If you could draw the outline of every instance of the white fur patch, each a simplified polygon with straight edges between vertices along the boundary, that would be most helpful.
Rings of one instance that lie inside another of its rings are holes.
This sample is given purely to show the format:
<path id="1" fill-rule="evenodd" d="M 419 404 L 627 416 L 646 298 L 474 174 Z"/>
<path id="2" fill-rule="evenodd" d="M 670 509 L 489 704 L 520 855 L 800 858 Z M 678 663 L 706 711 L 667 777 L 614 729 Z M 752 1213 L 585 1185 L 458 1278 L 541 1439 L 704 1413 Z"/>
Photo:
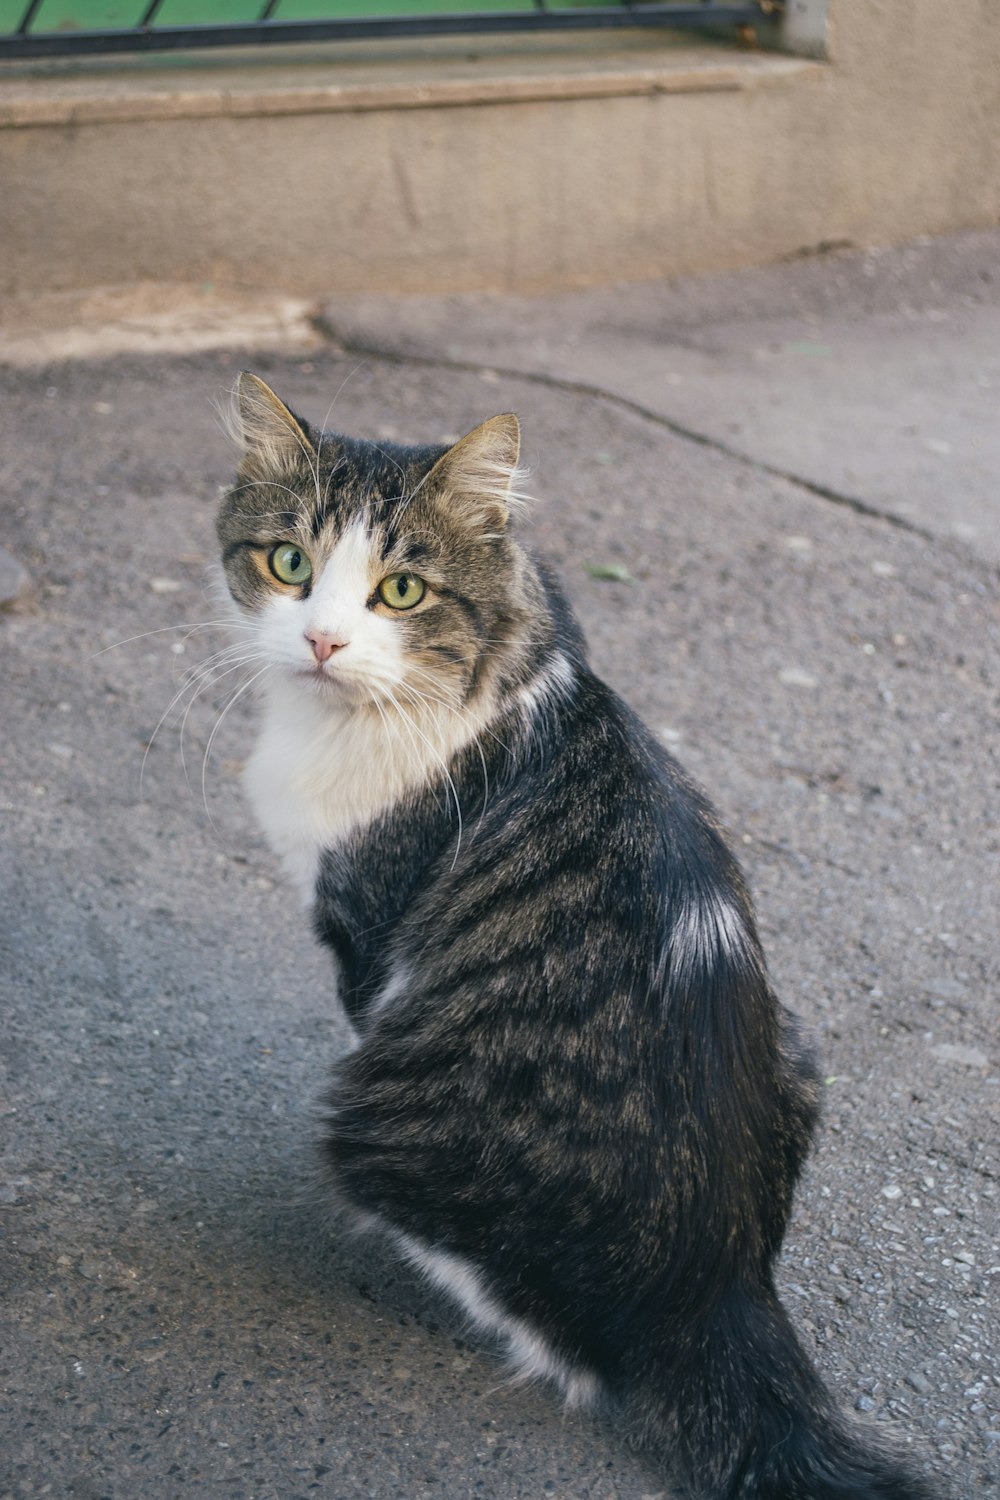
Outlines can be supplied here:
<path id="1" fill-rule="evenodd" d="M 574 681 L 574 671 L 572 665 L 562 651 L 555 653 L 546 667 L 520 689 L 517 695 L 528 716 L 533 717 L 544 701 L 551 696 L 564 696 L 572 686 Z"/>
<path id="2" fill-rule="evenodd" d="M 721 958 L 741 969 L 752 967 L 744 915 L 735 901 L 723 890 L 704 891 L 698 898 L 683 899 L 673 917 L 669 943 L 661 958 L 658 971 L 658 983 L 664 982 L 668 964 L 675 980 L 680 983 L 697 982 L 700 978 L 717 970 Z"/>
<path id="3" fill-rule="evenodd" d="M 387 1008 L 395 1001 L 410 991 L 414 977 L 412 968 L 409 963 L 401 962 L 393 969 L 384 985 L 372 1001 L 368 1014 L 372 1018 Z"/>
<path id="4" fill-rule="evenodd" d="M 314 699 L 295 683 L 279 678 L 266 685 L 263 727 L 245 771 L 245 784 L 253 809 L 268 840 L 307 904 L 313 898 L 321 850 L 335 845 L 354 828 L 391 804 L 399 793 L 401 783 L 377 717 Z"/>
<path id="5" fill-rule="evenodd" d="M 507 1313 L 497 1299 L 486 1289 L 484 1277 L 478 1269 L 458 1256 L 426 1246 L 413 1237 L 397 1231 L 393 1236 L 406 1256 L 436 1284 L 455 1298 L 475 1325 L 505 1340 L 515 1380 L 524 1381 L 542 1377 L 554 1380 L 560 1387 L 567 1404 L 572 1407 L 593 1404 L 599 1392 L 599 1381 L 591 1371 L 574 1368 L 552 1350 L 543 1337 L 525 1321 Z"/>
<path id="6" fill-rule="evenodd" d="M 396 639 L 391 622 L 367 609 L 367 602 L 377 578 L 373 572 L 372 541 L 362 521 L 357 520 L 346 528 L 314 582 L 308 599 L 301 601 L 306 630 L 316 630 L 349 643 L 345 650 L 376 643 L 383 650 Z M 337 667 L 349 666 L 350 658 L 345 658 Z"/>
<path id="7" fill-rule="evenodd" d="M 476 738 L 492 717 L 492 704 L 461 712 L 425 694 L 420 699 L 408 688 L 398 623 L 367 606 L 377 578 L 372 570 L 372 545 L 363 525 L 358 521 L 341 536 L 305 599 L 278 592 L 255 618 L 257 651 L 276 669 L 265 674 L 261 691 L 264 707 L 261 733 L 247 765 L 245 780 L 250 801 L 265 833 L 307 903 L 312 898 L 321 854 L 441 772 L 455 753 Z M 306 631 L 319 631 L 344 643 L 321 668 L 315 662 Z"/>

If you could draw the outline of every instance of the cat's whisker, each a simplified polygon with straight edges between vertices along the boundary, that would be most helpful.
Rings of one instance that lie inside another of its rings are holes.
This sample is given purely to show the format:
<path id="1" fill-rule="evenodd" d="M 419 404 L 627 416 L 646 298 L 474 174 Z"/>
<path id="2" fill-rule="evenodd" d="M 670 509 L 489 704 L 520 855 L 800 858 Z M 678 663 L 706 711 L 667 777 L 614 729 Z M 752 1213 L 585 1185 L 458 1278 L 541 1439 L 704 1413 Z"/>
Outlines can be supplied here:
<path id="1" fill-rule="evenodd" d="M 433 470 L 433 465 L 420 479 L 410 492 L 404 496 L 401 505 L 393 517 L 392 525 L 394 529 L 397 528 L 402 517 L 420 493 Z"/>
<path id="2" fill-rule="evenodd" d="M 394 724 L 387 714 L 377 697 L 373 697 L 372 702 L 379 716 L 386 733 L 387 740 L 391 740 L 393 737 L 398 740 L 400 733 L 399 726 Z"/>
<path id="3" fill-rule="evenodd" d="M 188 780 L 183 747 L 184 730 L 191 708 L 210 680 L 220 680 L 220 676 L 213 676 L 216 668 L 236 653 L 245 653 L 245 646 L 233 645 L 214 653 L 206 661 L 186 671 L 180 686 L 173 695 L 157 722 L 145 746 L 139 773 L 139 797 L 143 796 L 144 776 L 148 758 L 159 733 L 176 706 L 193 687 L 194 691 L 186 709 L 179 728 L 181 760 L 186 780 Z M 244 654 L 240 654 L 221 676 L 256 659 L 261 659 L 259 655 L 248 657 Z"/>
<path id="4" fill-rule="evenodd" d="M 134 635 L 119 641 L 114 642 L 89 655 L 86 660 L 93 660 L 106 653 L 126 645 L 164 633 L 179 631 L 186 631 L 184 641 L 200 630 L 215 628 L 242 628 L 251 630 L 256 628 L 253 624 L 232 619 L 223 619 L 212 621 L 186 622 L 161 627 Z"/>
<path id="5" fill-rule="evenodd" d="M 143 796 L 145 770 L 148 758 L 161 729 L 168 719 L 175 707 L 189 690 L 192 683 L 191 677 L 187 673 L 179 688 L 173 695 L 157 722 L 146 743 L 140 767 L 138 788 L 140 800 Z"/>
<path id="6" fill-rule="evenodd" d="M 508 755 L 512 753 L 511 747 L 499 737 L 489 723 L 484 723 L 479 727 L 478 734 L 488 736 L 500 748 L 505 751 Z M 430 672 L 419 667 L 412 661 L 407 663 L 407 671 L 408 677 L 419 677 L 431 682 L 436 686 L 440 685 L 438 679 Z M 468 721 L 471 717 L 470 712 L 464 703 L 450 704 L 444 699 L 437 699 L 443 706 L 447 707 L 460 719 Z"/>
<path id="7" fill-rule="evenodd" d="M 323 514 L 326 506 L 326 498 L 321 490 L 320 468 L 322 448 L 327 432 L 327 426 L 339 396 L 348 382 L 361 366 L 363 360 L 353 367 L 344 378 L 328 407 L 319 430 L 317 445 L 314 451 L 315 461 L 310 466 L 312 470 L 315 490 L 317 514 Z M 327 494 L 329 494 L 330 482 L 342 464 L 336 464 L 328 477 Z"/>
<path id="8" fill-rule="evenodd" d="M 444 700 L 423 692 L 411 683 L 401 683 L 400 688 L 407 696 L 410 701 L 422 704 L 434 701 L 464 721 L 467 717 L 467 712 L 448 703 Z M 489 794 L 489 778 L 486 760 L 480 739 L 477 735 L 472 741 L 481 761 L 483 773 L 483 802 L 476 828 L 477 833 L 485 816 Z"/>
<path id="9" fill-rule="evenodd" d="M 392 465 L 405 485 L 406 477 L 405 471 L 396 459 L 377 443 L 372 440 L 371 445 L 374 451 L 375 451 Z"/>
<path id="10" fill-rule="evenodd" d="M 181 684 L 181 693 L 195 687 L 195 698 L 205 686 L 220 675 L 224 675 L 235 668 L 263 658 L 264 654 L 260 649 L 249 649 L 253 643 L 240 643 L 215 653 L 204 661 L 186 671 Z M 225 672 L 219 673 L 219 668 L 225 668 Z"/>
<path id="11" fill-rule="evenodd" d="M 511 748 L 499 737 L 488 723 L 474 725 L 475 734 L 472 742 L 475 746 L 483 767 L 484 791 L 483 811 L 480 817 L 480 822 L 485 812 L 489 786 L 489 777 L 482 742 L 484 736 L 489 738 L 509 756 Z M 432 698 L 431 701 L 437 702 L 464 723 L 474 722 L 470 713 L 464 706 L 450 704 L 445 700 Z M 411 689 L 427 699 L 428 695 L 421 689 L 415 689 L 411 683 Z"/>
<path id="12" fill-rule="evenodd" d="M 394 530 L 398 528 L 403 516 L 420 493 L 433 470 L 433 465 L 420 479 L 416 485 L 408 492 L 399 497 L 399 503 L 390 520 L 390 529 Z M 400 470 L 401 475 L 405 481 L 405 474 Z M 413 535 L 420 535 L 419 531 L 415 531 Z"/>
<path id="13" fill-rule="evenodd" d="M 263 481 L 255 480 L 233 485 L 227 493 L 234 495 L 246 490 L 255 490 L 264 488 L 282 491 L 292 496 L 296 503 L 296 509 L 302 509 L 305 504 L 304 498 L 299 491 L 274 479 L 270 479 Z M 273 516 L 281 514 L 279 511 L 265 513 Z"/>
<path id="14" fill-rule="evenodd" d="M 216 826 L 209 807 L 207 797 L 207 778 L 209 762 L 214 743 L 224 720 L 236 702 L 273 667 L 271 661 L 267 663 L 234 692 L 218 716 L 208 739 L 203 757 L 201 783 L 203 805 L 210 824 L 215 831 Z"/>
<path id="15" fill-rule="evenodd" d="M 440 689 L 441 684 L 434 679 L 432 674 L 421 672 L 409 661 L 406 665 L 406 678 L 404 682 L 426 702 L 432 702 L 450 711 L 460 717 L 466 717 L 466 711 L 461 703 L 456 703 L 441 695 L 440 691 L 432 693 L 409 682 L 410 677 L 423 676 L 433 683 L 436 688 Z"/>
<path id="16" fill-rule="evenodd" d="M 327 409 L 323 422 L 323 428 L 327 425 L 339 399 L 346 387 L 358 372 L 371 362 L 369 358 L 364 357 L 357 360 L 350 368 L 338 387 Z"/>
<path id="17" fill-rule="evenodd" d="M 307 462 L 310 468 L 315 492 L 315 514 L 322 514 L 324 507 L 324 497 L 321 484 L 320 471 L 321 453 L 325 434 L 323 430 L 319 430 L 317 447 L 310 453 L 306 454 Z"/>
<path id="18" fill-rule="evenodd" d="M 234 496 L 246 490 L 256 491 L 264 487 L 286 493 L 292 498 L 294 505 L 281 510 L 260 511 L 254 510 L 253 515 L 255 524 L 259 525 L 264 522 L 272 522 L 284 529 L 289 523 L 289 519 L 301 522 L 302 518 L 308 515 L 311 507 L 299 490 L 273 479 L 262 481 L 256 480 L 234 485 L 228 493 Z"/>
<path id="19" fill-rule="evenodd" d="M 247 649 L 249 642 L 243 641 L 233 642 L 221 647 L 200 662 L 195 663 L 185 669 L 188 675 L 193 676 L 215 663 L 225 659 Z M 259 626 L 248 624 L 247 629 L 248 633 L 259 636 Z"/>
<path id="20" fill-rule="evenodd" d="M 398 529 L 403 517 L 422 487 L 423 478 L 409 493 L 405 493 L 399 497 L 399 502 L 390 520 L 390 529 L 394 531 Z"/>
<path id="21" fill-rule="evenodd" d="M 346 458 L 342 457 L 329 469 L 325 476 L 322 495 L 318 495 L 316 517 L 322 517 L 325 522 L 330 508 L 330 499 L 336 477 L 346 465 Z"/>
<path id="22" fill-rule="evenodd" d="M 405 723 L 409 724 L 428 748 L 441 767 L 446 782 L 454 799 L 458 828 L 457 842 L 452 868 L 456 865 L 461 847 L 463 832 L 463 820 L 459 795 L 446 761 L 438 748 L 410 717 L 388 688 L 382 687 L 390 702 Z"/>
<path id="23" fill-rule="evenodd" d="M 204 675 L 210 672 L 213 666 L 231 653 L 245 648 L 234 646 L 229 646 L 211 656 L 208 661 L 186 671 L 180 686 L 173 695 L 157 722 L 146 744 L 140 768 L 139 781 L 139 794 L 141 799 L 143 793 L 144 775 L 147 760 L 156 738 L 175 707 L 192 687 L 196 686 L 194 698 L 198 697 Z"/>
<path id="24" fill-rule="evenodd" d="M 334 395 L 325 413 L 318 436 L 318 441 L 315 453 L 315 468 L 314 473 L 317 509 L 319 514 L 324 513 L 326 501 L 321 491 L 320 482 L 320 460 L 324 439 L 327 434 L 327 426 L 341 394 L 349 382 L 367 361 L 363 359 L 356 362 L 348 371 Z M 329 482 L 343 464 L 337 464 L 328 476 L 327 491 L 329 493 Z"/>
<path id="25" fill-rule="evenodd" d="M 202 693 L 216 686 L 227 676 L 243 668 L 269 659 L 265 653 L 258 652 L 248 656 L 242 656 L 235 660 L 222 671 L 204 672 L 194 679 L 195 689 L 188 702 L 178 728 L 178 739 L 181 763 L 186 783 L 191 786 L 184 746 L 187 722 L 192 709 Z"/>
<path id="26" fill-rule="evenodd" d="M 284 532 L 301 523 L 303 516 L 307 515 L 310 507 L 301 503 L 298 509 L 294 513 L 290 507 L 265 511 L 254 511 L 254 523 L 260 527 L 263 523 L 268 523 Z"/>

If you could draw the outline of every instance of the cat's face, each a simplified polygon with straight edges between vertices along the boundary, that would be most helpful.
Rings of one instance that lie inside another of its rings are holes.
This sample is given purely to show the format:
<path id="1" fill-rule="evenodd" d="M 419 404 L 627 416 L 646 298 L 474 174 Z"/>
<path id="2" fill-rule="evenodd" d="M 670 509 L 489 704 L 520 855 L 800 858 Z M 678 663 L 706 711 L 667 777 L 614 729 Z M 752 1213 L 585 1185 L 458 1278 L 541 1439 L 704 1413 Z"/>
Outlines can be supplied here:
<path id="1" fill-rule="evenodd" d="M 311 432 L 255 376 L 243 375 L 238 386 L 238 419 L 245 452 L 237 483 L 224 497 L 217 524 L 229 590 L 252 634 L 254 661 L 312 692 L 342 703 L 408 708 L 437 700 L 457 707 L 471 700 L 489 675 L 488 665 L 517 631 L 523 611 L 518 589 L 519 553 L 506 536 L 509 490 L 517 461 L 518 429 L 514 416 L 494 417 L 452 448 L 401 448 Z"/>

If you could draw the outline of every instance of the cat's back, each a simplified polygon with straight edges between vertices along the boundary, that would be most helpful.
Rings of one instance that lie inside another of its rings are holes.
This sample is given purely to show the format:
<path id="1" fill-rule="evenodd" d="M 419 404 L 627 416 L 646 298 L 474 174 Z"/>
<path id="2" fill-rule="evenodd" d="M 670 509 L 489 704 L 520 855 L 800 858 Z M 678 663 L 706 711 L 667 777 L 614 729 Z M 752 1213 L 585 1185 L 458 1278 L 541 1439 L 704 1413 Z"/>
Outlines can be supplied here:
<path id="1" fill-rule="evenodd" d="M 438 848 L 416 880 L 394 936 L 392 969 L 375 1004 L 375 1012 L 406 1011 L 399 1024 L 410 1026 L 417 1011 L 426 1010 L 429 1028 L 487 1029 L 495 1023 L 581 1027 L 591 1022 L 628 1031 L 662 1021 L 667 989 L 700 954 L 719 973 L 731 958 L 745 965 L 756 957 L 756 932 L 741 876 L 701 795 L 616 694 L 578 659 L 553 700 L 497 728 L 490 757 L 467 753 L 465 815 L 461 837 Z"/>
<path id="2" fill-rule="evenodd" d="M 675 1208 L 678 1176 L 693 1159 L 712 1164 L 711 1197 L 745 1200 L 764 1194 L 764 1163 L 742 1162 L 742 1183 L 731 1182 L 727 1145 L 743 1111 L 739 1074 L 759 1073 L 754 1091 L 779 1068 L 772 1000 L 761 971 L 752 919 L 739 876 L 699 795 L 610 689 L 582 668 L 549 723 L 537 725 L 535 748 L 467 827 L 461 851 L 450 845 L 432 858 L 399 923 L 360 1045 L 338 1067 L 334 1128 L 339 1171 L 397 1211 L 410 1174 L 434 1183 L 437 1217 L 454 1194 L 454 1242 L 471 1243 L 478 1213 L 492 1215 L 497 1193 L 512 1206 L 507 1232 L 524 1225 L 521 1255 L 537 1253 L 537 1223 L 549 1219 L 548 1194 L 577 1207 L 558 1233 L 567 1235 L 566 1254 L 594 1216 L 653 1242 Z M 746 1055 L 736 1060 L 720 1055 L 717 1004 L 723 994 L 733 1013 L 724 1028 Z M 715 1087 L 719 1065 L 731 1070 L 734 1089 L 720 1097 Z M 423 1235 L 423 1207 L 410 1226 Z"/>

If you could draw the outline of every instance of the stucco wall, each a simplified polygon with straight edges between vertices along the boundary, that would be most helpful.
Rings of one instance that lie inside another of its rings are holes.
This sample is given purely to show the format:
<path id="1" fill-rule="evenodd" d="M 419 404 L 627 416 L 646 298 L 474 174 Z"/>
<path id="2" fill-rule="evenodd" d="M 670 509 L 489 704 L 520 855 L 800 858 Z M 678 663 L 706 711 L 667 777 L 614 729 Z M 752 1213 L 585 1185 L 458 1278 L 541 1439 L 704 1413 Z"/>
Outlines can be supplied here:
<path id="1" fill-rule="evenodd" d="M 517 101 L 461 102 L 379 105 L 233 113 L 230 109 L 114 110 L 8 108 L 4 124 L 3 100 L 43 99 L 45 80 L 17 78 L 0 87 L 0 273 L 6 294 L 155 279 L 280 288 L 308 294 L 361 289 L 538 288 L 765 262 L 828 242 L 883 243 L 1000 220 L 1000 7 L 992 0 L 909 0 L 906 8 L 872 0 L 830 0 L 829 61 L 758 74 L 733 86 L 640 90 L 596 97 L 526 95 Z"/>

